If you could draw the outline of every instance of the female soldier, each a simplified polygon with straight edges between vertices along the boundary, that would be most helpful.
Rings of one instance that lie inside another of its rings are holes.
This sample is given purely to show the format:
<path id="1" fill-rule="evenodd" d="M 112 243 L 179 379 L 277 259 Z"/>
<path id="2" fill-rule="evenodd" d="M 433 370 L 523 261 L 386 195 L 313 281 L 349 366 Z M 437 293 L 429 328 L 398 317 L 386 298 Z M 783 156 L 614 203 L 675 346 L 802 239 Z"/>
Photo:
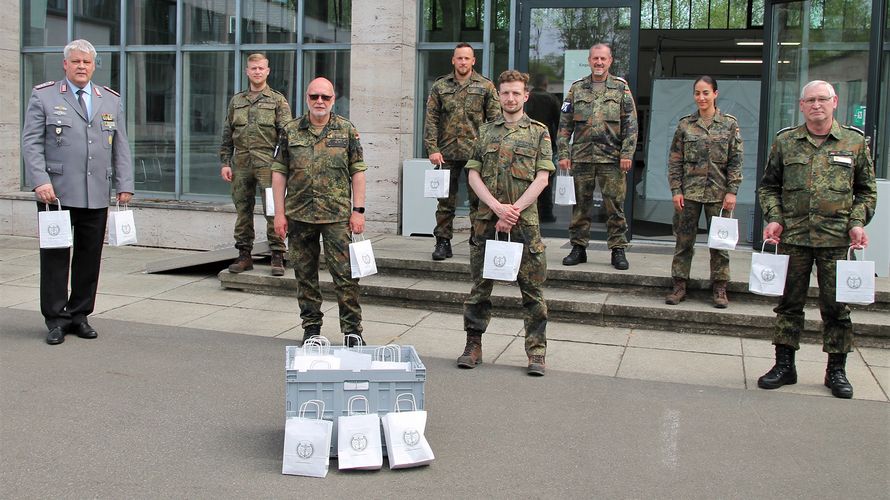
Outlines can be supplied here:
<path id="1" fill-rule="evenodd" d="M 673 290 L 665 299 L 666 304 L 675 305 L 685 299 L 700 215 L 703 208 L 710 226 L 710 218 L 719 215 L 720 209 L 732 211 L 736 204 L 736 194 L 742 181 L 743 143 L 736 118 L 717 110 L 718 84 L 710 76 L 702 76 L 694 82 L 694 98 L 698 111 L 682 118 L 677 127 L 669 153 L 668 174 L 674 208 L 673 227 L 676 243 L 672 266 Z M 728 304 L 726 289 L 729 278 L 729 256 L 727 251 L 710 249 L 710 274 L 712 285 L 714 307 L 725 308 Z"/>

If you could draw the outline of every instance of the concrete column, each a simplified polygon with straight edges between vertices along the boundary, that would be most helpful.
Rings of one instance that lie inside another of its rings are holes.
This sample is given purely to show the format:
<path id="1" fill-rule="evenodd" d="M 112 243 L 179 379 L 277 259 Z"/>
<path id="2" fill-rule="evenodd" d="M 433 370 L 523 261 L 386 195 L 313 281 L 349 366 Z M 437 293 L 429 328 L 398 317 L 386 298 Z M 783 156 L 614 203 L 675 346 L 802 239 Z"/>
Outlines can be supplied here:
<path id="1" fill-rule="evenodd" d="M 19 191 L 20 175 L 20 119 L 21 97 L 20 50 L 20 6 L 18 1 L 10 0 L 0 0 L 0 10 L 4 11 L 4 16 L 0 16 L 0 74 L 5 75 L 0 81 L 0 92 L 4 109 L 0 116 L 0 192 Z"/>
<path id="2" fill-rule="evenodd" d="M 413 157 L 416 80 L 415 76 L 416 52 L 417 0 L 394 0 L 385 2 L 352 1 L 350 105 L 350 118 L 359 131 L 368 168 L 367 176 L 368 231 L 396 233 L 399 229 L 401 164 L 403 159 Z"/>

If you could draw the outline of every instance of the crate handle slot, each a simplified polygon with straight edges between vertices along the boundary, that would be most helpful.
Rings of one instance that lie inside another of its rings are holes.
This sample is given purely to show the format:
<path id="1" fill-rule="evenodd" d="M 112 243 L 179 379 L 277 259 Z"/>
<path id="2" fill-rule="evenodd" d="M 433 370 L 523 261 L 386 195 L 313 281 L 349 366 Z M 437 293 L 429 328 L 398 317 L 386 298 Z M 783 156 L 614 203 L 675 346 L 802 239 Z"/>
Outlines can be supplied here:
<path id="1" fill-rule="evenodd" d="M 353 405 L 355 401 L 364 401 L 364 412 L 360 414 L 366 415 L 370 413 L 370 409 L 368 400 L 365 396 L 361 395 L 356 395 L 348 398 L 347 408 L 347 412 L 348 416 L 353 416 L 351 415 L 360 413 L 353 411 Z"/>
<path id="2" fill-rule="evenodd" d="M 370 381 L 344 381 L 344 391 L 365 391 L 369 390 L 370 386 Z"/>
<path id="3" fill-rule="evenodd" d="M 323 417 L 325 405 L 324 401 L 318 400 L 310 400 L 301 404 L 298 414 L 300 418 L 306 418 L 305 415 L 311 405 L 316 409 L 316 419 L 320 421 Z"/>

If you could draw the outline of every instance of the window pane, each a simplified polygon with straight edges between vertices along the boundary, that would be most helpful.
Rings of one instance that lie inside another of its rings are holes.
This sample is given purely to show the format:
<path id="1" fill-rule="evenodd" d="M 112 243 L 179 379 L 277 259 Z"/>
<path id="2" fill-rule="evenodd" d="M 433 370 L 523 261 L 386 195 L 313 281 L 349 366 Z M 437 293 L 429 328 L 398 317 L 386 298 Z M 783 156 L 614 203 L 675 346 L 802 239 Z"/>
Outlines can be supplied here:
<path id="1" fill-rule="evenodd" d="M 304 51 L 303 82 L 299 90 L 300 100 L 300 114 L 305 108 L 305 90 L 312 79 L 319 77 L 325 77 L 333 83 L 336 97 L 333 112 L 345 117 L 349 118 L 350 60 L 350 51 Z M 296 105 L 292 103 L 292 107 L 296 109 Z"/>
<path id="2" fill-rule="evenodd" d="M 752 16 L 751 23 L 752 27 L 762 27 L 764 20 L 764 0 L 752 0 Z"/>
<path id="3" fill-rule="evenodd" d="M 106 0 L 91 2 L 75 2 L 74 25 L 75 38 L 87 39 L 95 45 L 118 45 L 120 41 L 120 3 L 116 0 Z"/>
<path id="4" fill-rule="evenodd" d="M 878 140 L 879 150 L 877 161 L 875 163 L 877 177 L 887 179 L 890 175 L 890 162 L 887 161 L 890 156 L 890 23 L 888 23 L 885 30 L 883 40 L 883 73 L 881 86 L 882 92 L 882 96 L 880 102 L 883 110 L 879 115 L 878 131 L 880 135 Z M 886 14 L 890 20 L 890 2 L 888 2 Z"/>
<path id="5" fill-rule="evenodd" d="M 234 0 L 183 0 L 183 41 L 187 44 L 216 43 L 233 43 L 235 26 L 234 7 Z"/>
<path id="6" fill-rule="evenodd" d="M 709 9 L 710 5 L 709 0 L 692 0 L 692 11 L 691 28 L 698 29 L 707 29 L 709 20 L 710 13 Z"/>
<path id="7" fill-rule="evenodd" d="M 176 43 L 176 0 L 128 0 L 127 38 L 129 44 L 144 45 L 172 45 Z"/>
<path id="8" fill-rule="evenodd" d="M 136 189 L 141 192 L 147 191 L 173 193 L 175 186 L 175 62 L 176 58 L 174 53 L 129 53 L 128 58 L 128 80 L 126 113 L 127 117 L 127 131 L 130 139 L 135 175 Z"/>
<path id="9" fill-rule="evenodd" d="M 229 100 L 233 94 L 234 53 L 229 52 L 223 53 L 194 52 L 183 54 L 183 92 L 182 189 L 183 194 L 228 194 L 231 186 L 219 178 L 219 146 L 222 127 Z"/>
<path id="10" fill-rule="evenodd" d="M 317 0 L 304 3 L 305 12 L 304 27 L 304 40 L 308 43 L 321 43 L 328 42 L 349 43 L 351 36 L 351 0 Z"/>
<path id="11" fill-rule="evenodd" d="M 22 42 L 24 46 L 64 46 L 67 42 L 67 0 L 23 0 L 21 6 L 21 22 Z"/>
<path id="12" fill-rule="evenodd" d="M 483 30 L 475 28 L 471 29 L 466 28 L 466 16 L 475 17 L 475 13 L 471 14 L 464 12 L 464 1 L 470 6 L 475 6 L 476 2 L 464 0 L 423 0 L 422 14 L 423 18 L 423 30 L 420 37 L 422 42 L 481 42 L 483 38 Z M 478 17 L 481 24 L 484 20 L 481 10 Z M 483 5 L 481 0 L 478 5 Z"/>
<path id="13" fill-rule="evenodd" d="M 651 29 L 654 27 L 653 22 L 653 0 L 642 0 L 641 7 L 641 22 L 640 29 Z"/>
<path id="14" fill-rule="evenodd" d="M 748 0 L 730 0 L 730 10 L 729 29 L 745 29 L 747 26 L 747 10 Z"/>
<path id="15" fill-rule="evenodd" d="M 296 2 L 270 2 L 258 0 L 242 1 L 243 16 L 242 21 L 242 43 L 296 43 L 297 19 Z"/>
<path id="16" fill-rule="evenodd" d="M 510 0 L 494 0 L 492 5 L 493 11 L 493 17 L 491 25 L 491 39 L 493 47 L 490 57 L 491 71 L 487 72 L 491 76 L 496 79 L 499 74 L 508 68 L 509 59 L 510 15 Z M 486 73 L 485 69 L 480 64 L 479 71 L 482 73 Z M 476 61 L 481 63 L 481 57 Z"/>
<path id="17" fill-rule="evenodd" d="M 690 15 L 689 8 L 690 6 L 688 0 L 673 0 L 673 16 L 672 29 L 688 29 L 690 24 Z"/>
<path id="18" fill-rule="evenodd" d="M 61 50 L 56 53 L 42 54 L 22 54 L 24 69 L 22 77 L 22 87 L 24 94 L 23 103 L 26 107 L 33 86 L 52 80 L 57 81 L 65 77 L 63 67 L 63 55 Z M 92 80 L 96 85 L 108 86 L 116 91 L 120 91 L 120 58 L 117 53 L 99 52 L 96 59 L 96 68 Z"/>
<path id="19" fill-rule="evenodd" d="M 711 0 L 710 19 L 709 24 L 710 28 L 727 28 L 728 4 L 728 0 Z"/>

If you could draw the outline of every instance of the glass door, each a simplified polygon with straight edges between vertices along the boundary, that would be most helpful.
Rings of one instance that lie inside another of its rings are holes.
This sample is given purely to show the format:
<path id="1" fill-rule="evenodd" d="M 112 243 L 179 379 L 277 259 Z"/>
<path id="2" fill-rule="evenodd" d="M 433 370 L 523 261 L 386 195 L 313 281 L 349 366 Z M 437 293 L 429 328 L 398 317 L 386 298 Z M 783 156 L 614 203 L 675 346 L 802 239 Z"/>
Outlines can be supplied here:
<path id="1" fill-rule="evenodd" d="M 598 43 L 607 43 L 612 47 L 613 62 L 609 73 L 626 79 L 635 95 L 639 34 L 640 0 L 520 0 L 518 4 L 517 69 L 530 73 L 533 90 L 526 110 L 530 116 L 548 125 L 555 140 L 555 129 L 559 123 L 552 123 L 554 115 L 558 121 L 558 111 L 549 108 L 559 106 L 572 83 L 591 73 L 587 60 L 590 47 Z M 552 205 L 553 194 L 549 188 L 539 197 L 539 209 L 544 217 L 552 210 L 553 218 L 542 217 L 542 230 L 545 235 L 565 236 L 571 219 L 572 207 Z M 591 239 L 606 240 L 606 219 L 605 208 L 595 195 Z M 629 173 L 625 210 L 628 226 L 628 238 L 632 235 L 632 204 L 633 180 L 641 177 L 637 167 Z"/>

